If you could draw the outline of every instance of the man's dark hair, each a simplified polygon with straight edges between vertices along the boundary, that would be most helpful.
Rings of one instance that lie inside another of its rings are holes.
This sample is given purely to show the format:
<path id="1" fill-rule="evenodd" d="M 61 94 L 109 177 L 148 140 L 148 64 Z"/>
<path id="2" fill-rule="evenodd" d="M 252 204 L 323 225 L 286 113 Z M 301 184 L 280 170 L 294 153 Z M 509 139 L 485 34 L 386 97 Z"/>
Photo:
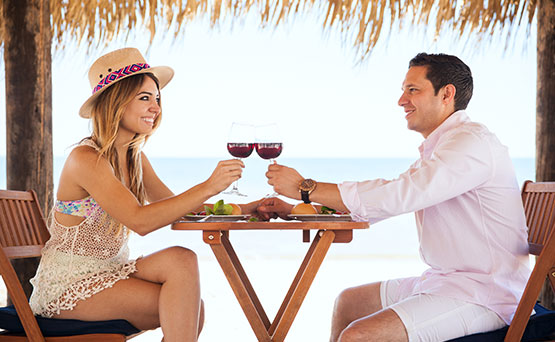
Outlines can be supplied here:
<path id="1" fill-rule="evenodd" d="M 470 68 L 456 56 L 444 54 L 436 54 L 418 53 L 409 63 L 409 67 L 420 66 L 427 66 L 427 78 L 432 83 L 436 96 L 441 88 L 448 84 L 454 84 L 456 91 L 454 101 L 454 107 L 455 111 L 461 110 L 466 108 L 472 96 L 473 90 L 473 80 Z"/>

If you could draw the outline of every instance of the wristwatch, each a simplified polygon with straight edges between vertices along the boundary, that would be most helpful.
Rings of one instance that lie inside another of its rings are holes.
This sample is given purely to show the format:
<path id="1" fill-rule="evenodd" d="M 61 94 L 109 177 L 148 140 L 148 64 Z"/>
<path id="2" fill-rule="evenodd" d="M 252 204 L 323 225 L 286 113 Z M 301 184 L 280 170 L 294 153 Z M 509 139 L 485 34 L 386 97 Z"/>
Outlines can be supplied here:
<path id="1" fill-rule="evenodd" d="M 317 185 L 317 182 L 311 179 L 304 179 L 299 185 L 299 190 L 301 194 L 301 197 L 304 203 L 310 203 L 309 196 L 315 189 Z"/>

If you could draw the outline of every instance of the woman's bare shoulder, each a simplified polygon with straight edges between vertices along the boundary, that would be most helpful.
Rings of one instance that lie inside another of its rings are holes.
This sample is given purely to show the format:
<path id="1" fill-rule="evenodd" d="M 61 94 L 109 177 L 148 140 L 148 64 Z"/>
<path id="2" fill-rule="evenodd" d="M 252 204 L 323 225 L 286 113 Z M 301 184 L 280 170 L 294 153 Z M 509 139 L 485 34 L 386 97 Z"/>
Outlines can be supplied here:
<path id="1" fill-rule="evenodd" d="M 87 191 L 83 188 L 83 180 L 91 176 L 92 166 L 97 163 L 99 154 L 95 149 L 89 146 L 76 146 L 70 153 L 66 159 L 60 176 L 57 194 L 58 199 L 63 200 L 70 200 L 79 199 L 87 196 L 88 195 Z"/>
<path id="2" fill-rule="evenodd" d="M 111 168 L 108 162 L 105 158 L 101 156 L 97 150 L 90 146 L 85 145 L 81 145 L 74 148 L 70 153 L 65 163 L 64 168 L 70 171 L 75 171 L 81 174 L 85 173 L 103 171 L 111 171 Z"/>

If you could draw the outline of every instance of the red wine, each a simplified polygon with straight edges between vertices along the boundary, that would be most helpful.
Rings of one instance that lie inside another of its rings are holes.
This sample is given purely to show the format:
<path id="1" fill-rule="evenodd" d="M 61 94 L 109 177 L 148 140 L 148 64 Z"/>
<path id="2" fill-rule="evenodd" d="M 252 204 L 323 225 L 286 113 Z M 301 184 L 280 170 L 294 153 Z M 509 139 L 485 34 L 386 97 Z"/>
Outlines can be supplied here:
<path id="1" fill-rule="evenodd" d="M 256 150 L 259 156 L 264 159 L 272 159 L 276 158 L 281 154 L 282 150 L 282 143 L 257 143 L 256 146 Z"/>
<path id="2" fill-rule="evenodd" d="M 252 152 L 255 144 L 251 143 L 227 143 L 227 148 L 229 153 L 233 156 L 237 158 L 245 158 L 251 155 Z"/>

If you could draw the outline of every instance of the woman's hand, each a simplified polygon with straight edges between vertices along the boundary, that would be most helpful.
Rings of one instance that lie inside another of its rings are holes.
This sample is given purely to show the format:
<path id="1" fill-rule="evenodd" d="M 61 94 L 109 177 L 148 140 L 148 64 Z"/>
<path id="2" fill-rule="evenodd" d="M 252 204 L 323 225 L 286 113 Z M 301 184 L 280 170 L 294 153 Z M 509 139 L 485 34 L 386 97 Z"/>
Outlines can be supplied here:
<path id="1" fill-rule="evenodd" d="M 212 196 L 217 194 L 229 187 L 232 183 L 240 178 L 242 174 L 242 168 L 244 168 L 244 164 L 241 160 L 237 159 L 228 160 L 220 161 L 214 170 L 211 176 L 205 181 L 205 185 L 207 186 L 208 190 Z"/>
<path id="2" fill-rule="evenodd" d="M 262 199 L 259 203 L 257 209 L 257 216 L 261 219 L 266 221 L 273 218 L 279 217 L 286 220 L 290 219 L 288 216 L 291 212 L 293 205 L 281 200 L 281 199 L 273 197 Z"/>

